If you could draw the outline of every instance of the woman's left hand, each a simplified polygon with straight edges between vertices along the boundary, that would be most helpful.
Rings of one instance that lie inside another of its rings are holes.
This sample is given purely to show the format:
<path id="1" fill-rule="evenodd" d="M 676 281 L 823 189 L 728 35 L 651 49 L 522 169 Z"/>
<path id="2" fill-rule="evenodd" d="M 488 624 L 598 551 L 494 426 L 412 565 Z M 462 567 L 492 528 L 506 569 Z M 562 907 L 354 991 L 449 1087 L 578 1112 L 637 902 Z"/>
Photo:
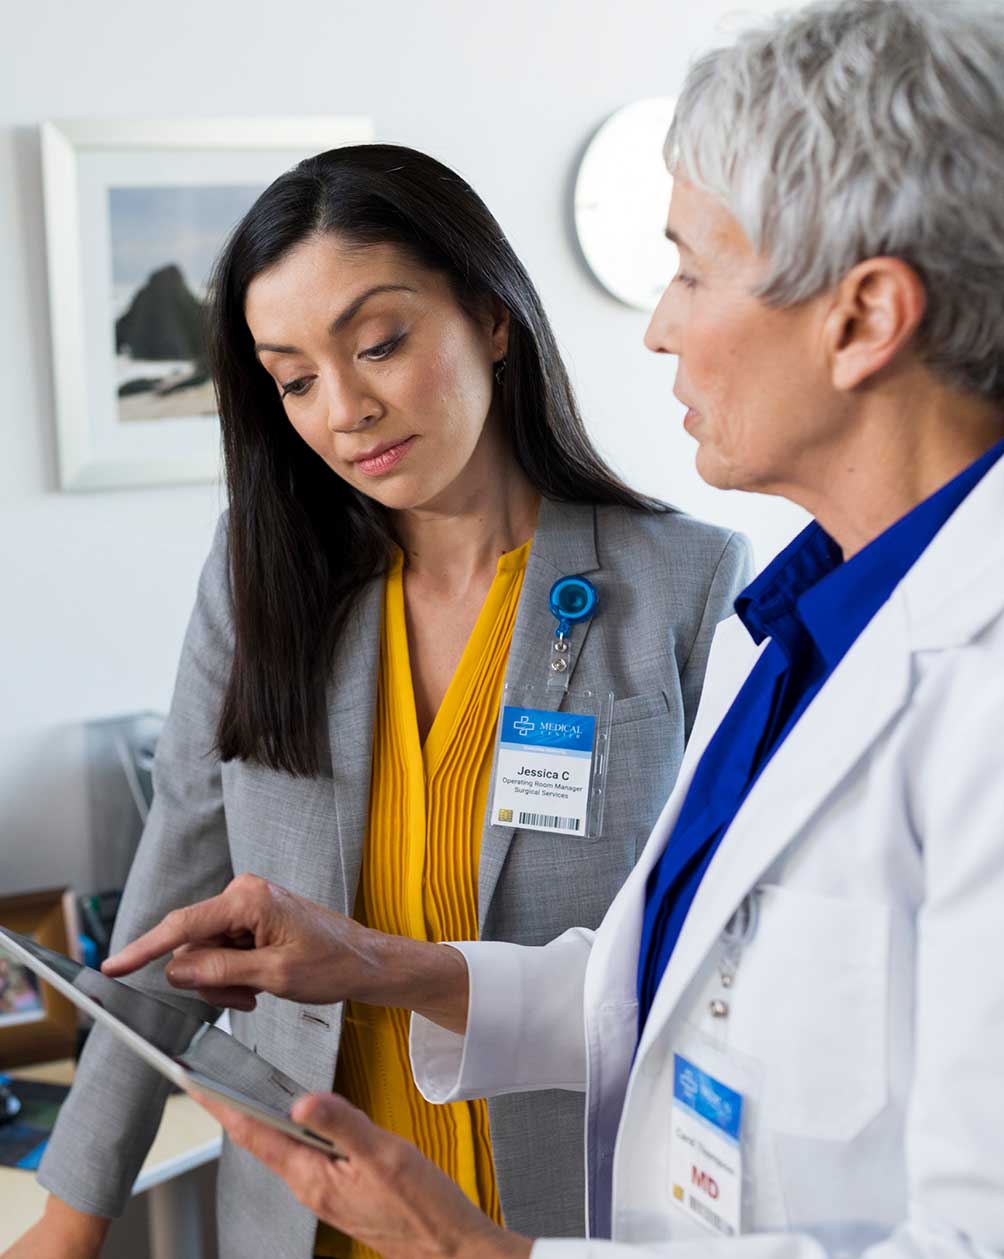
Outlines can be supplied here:
<path id="1" fill-rule="evenodd" d="M 328 1092 L 298 1099 L 291 1111 L 293 1121 L 331 1140 L 345 1157 L 335 1159 L 237 1111 L 202 1096 L 198 1099 L 222 1124 L 233 1141 L 251 1153 L 288 1184 L 297 1198 L 322 1220 L 381 1254 L 386 1259 L 529 1259 L 532 1241 L 495 1225 L 439 1169 L 408 1142 L 375 1126 L 362 1112 L 342 1098 Z"/>

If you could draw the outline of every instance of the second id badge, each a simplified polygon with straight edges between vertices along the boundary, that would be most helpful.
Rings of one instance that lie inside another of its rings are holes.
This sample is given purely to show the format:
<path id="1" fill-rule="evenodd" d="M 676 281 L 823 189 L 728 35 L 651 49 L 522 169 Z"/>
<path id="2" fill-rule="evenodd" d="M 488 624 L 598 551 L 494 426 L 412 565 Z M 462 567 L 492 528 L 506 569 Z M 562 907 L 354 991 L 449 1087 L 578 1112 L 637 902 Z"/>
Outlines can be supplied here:
<path id="1" fill-rule="evenodd" d="M 504 688 L 496 745 L 494 789 L 490 818 L 493 825 L 531 829 L 591 838 L 601 834 L 613 697 L 586 690 L 564 694 L 565 711 L 556 712 L 543 705 L 555 694 L 547 688 L 510 688 Z"/>
<path id="2" fill-rule="evenodd" d="M 752 1148 L 752 1133 L 761 1088 L 759 1064 L 687 1025 L 674 1044 L 670 1126 L 670 1193 L 674 1205 L 713 1233 L 728 1237 L 740 1236 L 746 1226 L 752 1189 L 749 1178 Z"/>

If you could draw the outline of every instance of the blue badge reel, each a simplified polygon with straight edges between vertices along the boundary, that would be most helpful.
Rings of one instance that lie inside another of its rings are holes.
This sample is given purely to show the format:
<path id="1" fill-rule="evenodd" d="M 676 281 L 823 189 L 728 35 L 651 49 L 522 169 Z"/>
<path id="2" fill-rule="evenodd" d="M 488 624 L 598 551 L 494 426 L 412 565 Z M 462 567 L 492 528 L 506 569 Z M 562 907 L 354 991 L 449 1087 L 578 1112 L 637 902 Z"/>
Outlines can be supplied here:
<path id="1" fill-rule="evenodd" d="M 592 618 L 598 605 L 598 594 L 594 585 L 584 577 L 578 576 L 563 577 L 555 582 L 550 591 L 549 600 L 550 611 L 558 622 L 556 635 L 568 635 L 572 626 L 581 624 Z"/>
<path id="2" fill-rule="evenodd" d="M 567 576 L 554 583 L 549 594 L 549 609 L 557 623 L 539 682 L 526 687 L 505 686 L 497 734 L 491 824 L 593 838 L 601 833 L 613 694 L 584 689 L 572 691 L 568 687 L 586 629 L 599 604 L 597 588 L 583 576 Z"/>

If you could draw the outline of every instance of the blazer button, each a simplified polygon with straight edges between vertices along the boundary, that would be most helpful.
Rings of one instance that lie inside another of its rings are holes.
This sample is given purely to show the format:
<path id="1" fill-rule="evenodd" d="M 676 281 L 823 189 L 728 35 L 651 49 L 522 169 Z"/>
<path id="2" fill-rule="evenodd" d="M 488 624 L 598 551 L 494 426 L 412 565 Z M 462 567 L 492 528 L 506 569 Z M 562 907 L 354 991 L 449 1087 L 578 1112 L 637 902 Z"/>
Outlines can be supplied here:
<path id="1" fill-rule="evenodd" d="M 724 1018 L 728 1017 L 729 1011 L 729 1006 L 727 1002 L 721 999 L 715 998 L 709 1004 L 709 1010 L 712 1017 L 717 1018 Z"/>

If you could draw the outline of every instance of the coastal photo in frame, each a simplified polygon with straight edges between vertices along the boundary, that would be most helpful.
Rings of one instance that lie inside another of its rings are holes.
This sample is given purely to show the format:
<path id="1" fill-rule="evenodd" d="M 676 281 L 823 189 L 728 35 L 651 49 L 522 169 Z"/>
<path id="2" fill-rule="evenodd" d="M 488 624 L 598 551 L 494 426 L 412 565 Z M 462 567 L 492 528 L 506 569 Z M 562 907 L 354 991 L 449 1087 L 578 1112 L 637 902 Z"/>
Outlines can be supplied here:
<path id="1" fill-rule="evenodd" d="M 215 480 L 219 471 L 219 433 L 204 340 L 204 312 L 211 267 L 229 233 L 271 179 L 306 156 L 338 146 L 372 140 L 371 122 L 354 116 L 305 118 L 130 121 L 49 121 L 41 126 L 60 480 L 63 490 L 86 490 Z"/>
<path id="2" fill-rule="evenodd" d="M 77 1017 L 75 1006 L 2 950 L 0 945 L 0 1069 L 71 1056 L 75 1048 Z M 64 953 L 76 953 L 74 897 L 62 888 L 0 898 L 0 925 L 27 936 L 43 946 Z"/>

